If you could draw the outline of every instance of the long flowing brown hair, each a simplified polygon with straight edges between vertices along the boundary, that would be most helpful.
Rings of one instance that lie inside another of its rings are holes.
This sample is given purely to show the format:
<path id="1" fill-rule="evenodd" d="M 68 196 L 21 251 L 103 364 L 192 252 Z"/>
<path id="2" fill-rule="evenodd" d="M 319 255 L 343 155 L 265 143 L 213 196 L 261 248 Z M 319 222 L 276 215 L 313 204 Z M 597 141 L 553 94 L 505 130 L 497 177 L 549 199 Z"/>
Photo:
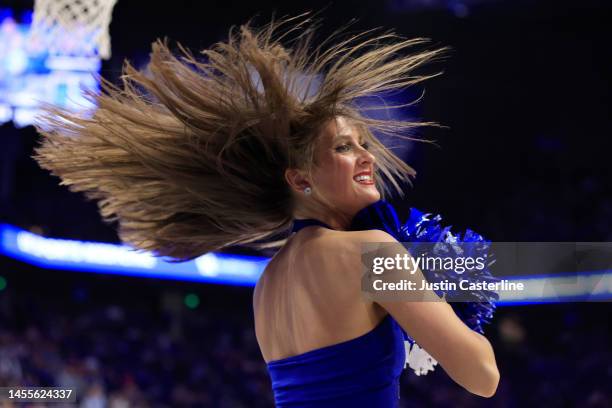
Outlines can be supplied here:
<path id="1" fill-rule="evenodd" d="M 401 194 L 401 180 L 408 180 L 415 172 L 374 136 L 377 131 L 405 138 L 412 128 L 434 124 L 429 122 L 371 119 L 360 113 L 357 102 L 361 97 L 399 90 L 437 75 L 413 75 L 414 69 L 444 54 L 445 48 L 406 53 L 407 49 L 429 43 L 425 38 L 404 39 L 390 32 L 371 31 L 354 34 L 339 30 L 317 47 L 312 46 L 316 25 L 308 15 L 274 21 L 259 29 L 252 28 L 251 23 L 230 30 L 229 39 L 201 52 L 204 56 L 198 59 L 181 46 L 179 54 L 171 52 L 166 41 L 153 43 L 150 64 L 141 72 L 125 62 L 119 87 L 103 79 L 101 95 L 88 94 L 98 108 L 84 115 L 49 106 L 36 127 L 44 138 L 33 156 L 41 166 L 60 178 L 62 184 L 97 201 L 103 219 L 108 222 L 118 221 L 119 236 L 126 244 L 180 261 L 192 259 L 207 252 L 238 244 L 261 243 L 287 230 L 292 221 L 294 198 L 283 176 L 286 168 L 312 169 L 315 165 L 314 148 L 319 129 L 329 120 L 341 115 L 348 118 L 365 133 L 377 161 L 377 182 L 383 195 L 395 190 Z"/>

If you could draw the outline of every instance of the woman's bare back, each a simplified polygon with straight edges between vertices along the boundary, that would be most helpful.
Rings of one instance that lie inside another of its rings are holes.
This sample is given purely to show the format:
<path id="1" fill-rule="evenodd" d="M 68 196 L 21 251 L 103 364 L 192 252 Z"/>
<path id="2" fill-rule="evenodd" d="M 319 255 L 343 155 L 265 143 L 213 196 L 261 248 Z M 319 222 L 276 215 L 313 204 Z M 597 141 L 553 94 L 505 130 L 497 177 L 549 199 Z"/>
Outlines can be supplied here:
<path id="1" fill-rule="evenodd" d="M 368 332 L 378 325 L 387 313 L 384 309 L 361 296 L 360 270 L 346 270 L 346 257 L 358 258 L 347 263 L 358 265 L 359 254 L 355 249 L 354 241 L 360 232 L 335 231 L 320 227 L 308 227 L 291 236 L 285 245 L 270 262 L 256 286 L 253 301 L 257 339 L 265 361 L 274 361 L 355 338 Z"/>

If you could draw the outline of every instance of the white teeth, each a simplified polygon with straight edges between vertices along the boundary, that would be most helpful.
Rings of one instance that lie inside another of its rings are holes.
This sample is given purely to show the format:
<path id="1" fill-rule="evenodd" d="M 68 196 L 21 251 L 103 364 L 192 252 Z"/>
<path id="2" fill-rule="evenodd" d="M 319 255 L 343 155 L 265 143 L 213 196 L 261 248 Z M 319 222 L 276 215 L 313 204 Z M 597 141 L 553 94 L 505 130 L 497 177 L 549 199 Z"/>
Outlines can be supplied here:
<path id="1" fill-rule="evenodd" d="M 367 175 L 360 175 L 353 178 L 357 181 L 370 181 L 372 180 L 371 176 Z"/>

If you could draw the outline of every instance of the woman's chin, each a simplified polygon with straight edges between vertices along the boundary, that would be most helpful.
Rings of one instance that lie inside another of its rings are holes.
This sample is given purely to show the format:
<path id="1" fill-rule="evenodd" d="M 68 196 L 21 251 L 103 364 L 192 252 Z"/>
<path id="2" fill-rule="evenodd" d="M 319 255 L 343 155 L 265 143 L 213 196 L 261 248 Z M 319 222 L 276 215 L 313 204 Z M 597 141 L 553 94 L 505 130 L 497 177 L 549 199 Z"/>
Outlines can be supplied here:
<path id="1" fill-rule="evenodd" d="M 377 189 L 372 191 L 367 193 L 368 194 L 363 194 L 362 198 L 363 204 L 364 202 L 364 207 L 368 205 L 372 204 L 380 200 L 381 196 Z"/>

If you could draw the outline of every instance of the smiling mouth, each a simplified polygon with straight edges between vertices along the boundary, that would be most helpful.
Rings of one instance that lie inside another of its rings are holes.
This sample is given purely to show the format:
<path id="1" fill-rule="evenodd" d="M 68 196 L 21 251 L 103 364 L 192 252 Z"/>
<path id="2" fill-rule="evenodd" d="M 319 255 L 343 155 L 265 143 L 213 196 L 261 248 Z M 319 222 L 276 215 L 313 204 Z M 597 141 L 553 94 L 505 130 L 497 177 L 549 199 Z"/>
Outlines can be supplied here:
<path id="1" fill-rule="evenodd" d="M 353 177 L 353 180 L 360 184 L 368 185 L 372 185 L 375 184 L 371 174 L 360 174 Z"/>

